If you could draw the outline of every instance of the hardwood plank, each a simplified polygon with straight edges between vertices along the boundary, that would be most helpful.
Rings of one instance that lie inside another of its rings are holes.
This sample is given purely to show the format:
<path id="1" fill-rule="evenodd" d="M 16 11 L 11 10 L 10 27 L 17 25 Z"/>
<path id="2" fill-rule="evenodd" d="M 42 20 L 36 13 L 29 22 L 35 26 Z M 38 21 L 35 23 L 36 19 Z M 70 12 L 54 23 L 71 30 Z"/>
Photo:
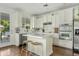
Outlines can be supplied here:
<path id="1" fill-rule="evenodd" d="M 12 45 L 13 46 L 9 46 L 1 48 L 0 49 L 0 56 L 32 56 L 32 53 L 28 51 L 27 50 L 27 49 L 20 47 L 19 47 Z M 53 53 L 49 56 L 79 56 L 79 53 L 77 53 L 73 52 L 73 50 L 60 47 L 56 46 L 53 46 Z"/>

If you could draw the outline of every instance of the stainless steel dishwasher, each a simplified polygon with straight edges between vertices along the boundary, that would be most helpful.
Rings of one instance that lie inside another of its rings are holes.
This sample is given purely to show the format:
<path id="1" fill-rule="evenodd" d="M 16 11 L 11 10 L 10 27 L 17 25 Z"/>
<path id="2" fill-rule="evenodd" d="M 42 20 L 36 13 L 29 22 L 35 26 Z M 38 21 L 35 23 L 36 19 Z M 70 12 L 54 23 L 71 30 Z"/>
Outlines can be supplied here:
<path id="1" fill-rule="evenodd" d="M 27 43 L 23 41 L 27 41 L 27 36 L 22 35 L 24 34 L 19 34 L 19 46 L 27 46 Z"/>

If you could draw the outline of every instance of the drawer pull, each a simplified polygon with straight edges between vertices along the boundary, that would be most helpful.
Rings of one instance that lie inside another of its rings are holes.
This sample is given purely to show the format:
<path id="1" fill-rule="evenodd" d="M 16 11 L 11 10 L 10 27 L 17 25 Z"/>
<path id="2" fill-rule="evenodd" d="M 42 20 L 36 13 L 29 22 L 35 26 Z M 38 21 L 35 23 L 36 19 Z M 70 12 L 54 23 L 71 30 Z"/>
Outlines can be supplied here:
<path id="1" fill-rule="evenodd" d="M 34 45 L 42 45 L 42 43 L 34 42 L 31 43 Z"/>
<path id="2" fill-rule="evenodd" d="M 30 40 L 26 41 L 29 42 L 33 42 Z"/>

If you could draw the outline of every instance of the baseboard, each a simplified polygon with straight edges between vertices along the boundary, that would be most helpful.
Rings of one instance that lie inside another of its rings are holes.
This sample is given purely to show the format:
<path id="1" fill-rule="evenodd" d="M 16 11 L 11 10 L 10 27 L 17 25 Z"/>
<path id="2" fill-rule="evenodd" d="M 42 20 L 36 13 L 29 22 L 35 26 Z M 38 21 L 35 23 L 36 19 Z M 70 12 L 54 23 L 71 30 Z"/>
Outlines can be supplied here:
<path id="1" fill-rule="evenodd" d="M 74 49 L 63 47 L 58 45 L 54 45 L 52 46 L 57 47 L 69 50 L 73 50 Z"/>

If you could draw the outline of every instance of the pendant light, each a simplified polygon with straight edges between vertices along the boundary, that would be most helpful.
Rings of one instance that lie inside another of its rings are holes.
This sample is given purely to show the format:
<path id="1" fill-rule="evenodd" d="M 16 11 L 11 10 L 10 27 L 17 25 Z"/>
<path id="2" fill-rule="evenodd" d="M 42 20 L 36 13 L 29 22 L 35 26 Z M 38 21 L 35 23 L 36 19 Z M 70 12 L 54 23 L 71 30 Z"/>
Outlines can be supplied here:
<path id="1" fill-rule="evenodd" d="M 48 5 L 47 3 L 42 6 L 46 7 L 48 6 Z"/>
<path id="2" fill-rule="evenodd" d="M 47 1 L 48 0 L 45 0 L 45 4 L 42 6 L 47 7 L 48 6 Z"/>

